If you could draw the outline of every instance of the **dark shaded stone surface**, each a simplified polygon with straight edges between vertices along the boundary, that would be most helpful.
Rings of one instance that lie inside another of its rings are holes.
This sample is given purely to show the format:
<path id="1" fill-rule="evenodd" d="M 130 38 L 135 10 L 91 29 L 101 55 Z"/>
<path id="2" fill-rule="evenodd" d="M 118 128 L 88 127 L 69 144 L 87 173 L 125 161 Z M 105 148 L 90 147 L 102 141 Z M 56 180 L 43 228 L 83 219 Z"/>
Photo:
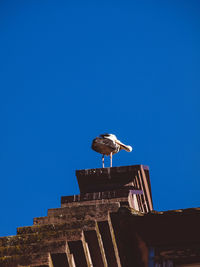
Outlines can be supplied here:
<path id="1" fill-rule="evenodd" d="M 155 263 L 167 266 L 177 266 L 183 263 L 195 263 L 200 262 L 200 208 L 159 212 L 154 211 L 153 207 L 149 174 L 149 168 L 141 165 L 100 169 L 82 170 L 76 172 L 81 194 L 72 196 L 65 196 L 61 198 L 61 208 L 49 209 L 46 217 L 34 218 L 34 225 L 25 227 L 18 227 L 16 236 L 0 237 L 0 267 L 87 267 L 91 266 L 98 267 L 147 267 L 150 260 L 149 251 L 151 251 L 151 259 Z M 138 210 L 134 209 L 136 199 L 138 203 Z"/>

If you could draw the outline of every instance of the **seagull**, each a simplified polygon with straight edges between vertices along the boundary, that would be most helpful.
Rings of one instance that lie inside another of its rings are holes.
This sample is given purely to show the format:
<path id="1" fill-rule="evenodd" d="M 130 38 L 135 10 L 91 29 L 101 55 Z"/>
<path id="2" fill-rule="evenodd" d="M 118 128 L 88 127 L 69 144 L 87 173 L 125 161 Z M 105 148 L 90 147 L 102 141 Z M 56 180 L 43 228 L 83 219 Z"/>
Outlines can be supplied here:
<path id="1" fill-rule="evenodd" d="M 122 149 L 127 150 L 125 151 L 130 152 L 132 151 L 132 147 L 128 145 L 123 144 L 122 142 L 118 140 L 116 136 L 113 134 L 109 134 L 105 133 L 107 134 L 102 134 L 98 137 L 95 138 L 92 143 L 92 149 L 97 152 L 102 154 L 102 164 L 104 169 L 104 157 L 105 155 L 110 156 L 110 167 L 112 167 L 112 155 L 117 153 Z"/>

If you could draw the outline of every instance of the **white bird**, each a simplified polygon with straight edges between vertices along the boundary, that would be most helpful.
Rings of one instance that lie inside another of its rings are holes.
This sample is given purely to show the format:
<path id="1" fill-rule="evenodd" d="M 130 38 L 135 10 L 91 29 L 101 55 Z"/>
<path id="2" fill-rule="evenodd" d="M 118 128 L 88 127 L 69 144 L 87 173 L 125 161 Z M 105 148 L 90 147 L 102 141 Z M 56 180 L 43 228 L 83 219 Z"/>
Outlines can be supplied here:
<path id="1" fill-rule="evenodd" d="M 100 136 L 95 138 L 92 143 L 92 149 L 97 152 L 102 154 L 102 159 L 103 169 L 104 167 L 104 157 L 105 155 L 110 156 L 110 167 L 112 167 L 112 155 L 117 153 L 122 149 L 127 150 L 125 151 L 130 152 L 132 151 L 132 147 L 128 145 L 123 144 L 122 142 L 118 140 L 116 136 L 113 134 L 101 134 Z"/>

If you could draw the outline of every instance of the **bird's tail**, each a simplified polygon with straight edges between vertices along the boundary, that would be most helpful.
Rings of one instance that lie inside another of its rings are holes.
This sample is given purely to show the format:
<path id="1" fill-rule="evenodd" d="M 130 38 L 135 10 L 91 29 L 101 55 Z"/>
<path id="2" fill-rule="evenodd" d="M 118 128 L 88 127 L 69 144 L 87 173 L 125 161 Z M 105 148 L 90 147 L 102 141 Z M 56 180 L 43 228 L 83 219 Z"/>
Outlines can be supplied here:
<path id="1" fill-rule="evenodd" d="M 132 151 L 132 147 L 128 145 L 123 144 L 123 143 L 118 140 L 115 142 L 120 145 L 121 149 L 123 149 L 127 151 L 127 152 L 131 152 Z"/>

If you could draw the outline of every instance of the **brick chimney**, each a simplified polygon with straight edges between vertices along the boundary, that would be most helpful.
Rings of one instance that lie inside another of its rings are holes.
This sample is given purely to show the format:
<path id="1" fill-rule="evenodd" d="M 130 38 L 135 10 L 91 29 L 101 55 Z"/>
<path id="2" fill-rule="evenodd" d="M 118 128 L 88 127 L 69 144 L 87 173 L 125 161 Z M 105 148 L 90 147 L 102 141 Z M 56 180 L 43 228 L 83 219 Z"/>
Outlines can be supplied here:
<path id="1" fill-rule="evenodd" d="M 128 166 L 108 168 L 81 170 L 76 171 L 77 178 L 80 190 L 80 195 L 65 196 L 61 197 L 61 208 L 49 209 L 46 217 L 42 217 L 34 218 L 34 225 L 26 227 L 18 227 L 16 236 L 0 238 L 0 267 L 34 266 L 41 267 L 56 267 L 63 266 L 84 267 L 90 266 L 103 267 L 107 266 L 112 267 L 128 266 L 127 260 L 123 259 L 122 252 L 123 250 L 116 237 L 118 231 L 112 218 L 111 214 L 117 212 L 120 207 L 129 207 L 134 209 L 136 213 L 147 213 L 153 209 L 148 167 L 140 165 Z"/>
<path id="2" fill-rule="evenodd" d="M 199 230 L 200 218 L 200 208 L 159 212 L 153 211 L 151 190 L 148 167 L 141 165 L 135 165 L 100 169 L 78 170 L 76 174 L 80 190 L 80 195 L 65 196 L 61 197 L 61 207 L 48 210 L 47 216 L 34 218 L 34 225 L 25 227 L 18 227 L 16 236 L 0 237 L 0 267 L 133 267 L 164 266 L 168 267 L 185 266 L 190 263 L 195 264 L 189 266 L 200 266 L 200 234 Z"/>
<path id="3" fill-rule="evenodd" d="M 87 201 L 98 201 L 98 200 L 110 202 L 116 201 L 117 198 L 121 204 L 125 204 L 130 206 L 130 207 L 142 212 L 150 212 L 153 208 L 151 190 L 149 175 L 149 169 L 147 166 L 139 165 L 134 165 L 132 166 L 127 166 L 107 168 L 89 169 L 76 171 L 77 180 L 79 185 L 80 195 L 69 196 L 61 198 L 61 202 L 63 207 L 66 203 L 72 202 Z"/>

